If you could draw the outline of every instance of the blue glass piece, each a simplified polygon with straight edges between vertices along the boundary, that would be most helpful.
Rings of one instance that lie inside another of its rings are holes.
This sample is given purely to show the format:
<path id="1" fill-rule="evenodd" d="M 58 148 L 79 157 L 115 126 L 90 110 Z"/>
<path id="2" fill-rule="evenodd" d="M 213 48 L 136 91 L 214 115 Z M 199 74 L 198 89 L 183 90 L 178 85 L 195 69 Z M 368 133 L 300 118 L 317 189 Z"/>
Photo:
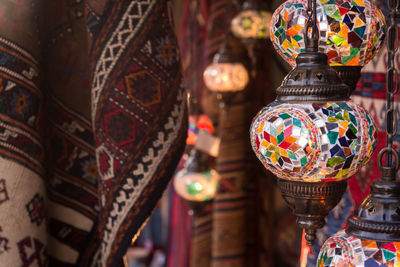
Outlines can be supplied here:
<path id="1" fill-rule="evenodd" d="M 349 147 L 349 145 L 345 137 L 340 137 L 342 138 L 339 138 L 340 145 L 343 147 Z"/>
<path id="2" fill-rule="evenodd" d="M 337 128 L 338 128 L 338 123 L 331 123 L 327 122 L 326 125 L 326 126 L 328 130 L 329 131 L 333 130 Z"/>
<path id="3" fill-rule="evenodd" d="M 344 17 L 343 22 L 344 23 L 347 25 L 347 24 L 352 23 L 352 21 L 347 13 Z"/>
<path id="4" fill-rule="evenodd" d="M 340 150 L 342 149 L 336 144 L 335 146 L 330 149 L 331 157 L 332 157 Z"/>

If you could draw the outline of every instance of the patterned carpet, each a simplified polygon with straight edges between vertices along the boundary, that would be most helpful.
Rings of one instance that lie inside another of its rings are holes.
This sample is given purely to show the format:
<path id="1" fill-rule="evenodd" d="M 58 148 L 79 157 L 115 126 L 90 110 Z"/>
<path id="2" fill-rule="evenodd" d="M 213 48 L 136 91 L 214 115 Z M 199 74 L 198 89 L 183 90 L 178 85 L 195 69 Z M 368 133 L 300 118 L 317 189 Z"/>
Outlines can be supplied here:
<path id="1" fill-rule="evenodd" d="M 0 43 L 0 184 L 0 262 L 6 266 L 120 266 L 125 251 L 153 209 L 169 181 L 185 145 L 187 122 L 186 94 L 181 85 L 180 61 L 167 2 L 154 0 L 140 1 L 34 1 L 0 1 L 1 18 Z"/>

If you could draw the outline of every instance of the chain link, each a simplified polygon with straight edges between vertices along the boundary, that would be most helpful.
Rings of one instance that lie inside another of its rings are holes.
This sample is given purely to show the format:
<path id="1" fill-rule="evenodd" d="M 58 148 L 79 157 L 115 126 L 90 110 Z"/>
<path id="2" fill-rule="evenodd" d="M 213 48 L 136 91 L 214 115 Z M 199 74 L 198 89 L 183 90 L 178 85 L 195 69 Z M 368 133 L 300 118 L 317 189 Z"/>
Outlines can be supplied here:
<path id="1" fill-rule="evenodd" d="M 386 140 L 386 147 L 382 149 L 378 156 L 378 166 L 382 171 L 382 158 L 385 153 L 386 155 L 386 163 L 384 168 L 393 170 L 390 173 L 394 176 L 389 179 L 395 179 L 394 175 L 399 167 L 399 154 L 393 147 L 393 138 L 397 133 L 397 123 L 398 115 L 396 110 L 394 107 L 394 101 L 395 95 L 398 91 L 399 84 L 398 77 L 398 71 L 395 64 L 395 56 L 398 49 L 398 33 L 395 19 L 399 13 L 399 0 L 388 0 L 389 16 L 389 26 L 387 30 L 387 36 L 388 66 L 386 78 L 386 88 L 387 98 L 385 118 L 387 139 Z M 395 161 L 393 163 L 393 156 Z"/>
<path id="2" fill-rule="evenodd" d="M 319 31 L 317 25 L 317 21 L 316 0 L 308 0 L 308 2 L 306 12 L 308 16 L 308 19 L 305 28 L 305 32 L 304 34 L 306 51 L 309 52 L 318 52 Z M 310 29 L 311 27 L 311 34 L 309 33 Z"/>

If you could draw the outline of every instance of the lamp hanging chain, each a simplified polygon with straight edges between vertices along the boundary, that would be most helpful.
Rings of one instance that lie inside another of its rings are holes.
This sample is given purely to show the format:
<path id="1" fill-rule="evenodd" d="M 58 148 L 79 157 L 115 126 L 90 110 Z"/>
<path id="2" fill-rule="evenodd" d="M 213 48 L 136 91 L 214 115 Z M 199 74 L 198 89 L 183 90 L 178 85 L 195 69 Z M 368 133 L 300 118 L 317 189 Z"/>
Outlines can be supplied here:
<path id="1" fill-rule="evenodd" d="M 378 155 L 378 165 L 382 173 L 382 178 L 388 180 L 395 180 L 396 173 L 399 167 L 399 154 L 393 147 L 393 138 L 397 132 L 397 119 L 398 115 L 396 110 L 394 107 L 394 99 L 395 95 L 398 91 L 398 71 L 395 65 L 395 55 L 398 49 L 398 34 L 395 19 L 399 12 L 399 0 L 388 0 L 388 7 L 390 11 L 389 15 L 390 21 L 390 25 L 387 30 L 388 34 L 387 44 L 388 56 L 388 68 L 386 78 L 386 91 L 387 95 L 386 104 L 387 106 L 385 115 L 386 137 L 386 147 L 382 149 Z M 384 167 L 382 167 L 382 161 L 384 153 L 386 153 L 386 162 Z M 395 161 L 393 163 L 393 156 Z"/>
<path id="2" fill-rule="evenodd" d="M 318 52 L 319 31 L 317 25 L 317 21 L 316 0 L 308 0 L 308 4 L 306 12 L 307 12 L 308 16 L 307 24 L 306 24 L 304 36 L 305 42 L 306 51 L 309 52 Z M 310 29 L 311 27 L 311 34 L 309 34 Z"/>

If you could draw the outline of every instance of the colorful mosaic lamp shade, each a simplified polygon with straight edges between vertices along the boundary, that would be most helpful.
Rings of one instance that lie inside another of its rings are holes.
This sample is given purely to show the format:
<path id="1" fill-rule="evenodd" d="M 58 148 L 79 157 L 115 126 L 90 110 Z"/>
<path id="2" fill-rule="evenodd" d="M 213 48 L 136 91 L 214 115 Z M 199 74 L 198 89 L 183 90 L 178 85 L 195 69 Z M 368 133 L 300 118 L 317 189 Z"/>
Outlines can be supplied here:
<path id="1" fill-rule="evenodd" d="M 204 74 L 204 80 L 205 84 L 209 90 L 219 92 L 234 92 L 243 90 L 249 82 L 249 76 L 248 72 L 243 64 L 238 62 L 236 63 L 214 63 L 210 65 L 205 69 Z"/>
<path id="2" fill-rule="evenodd" d="M 358 171 L 370 158 L 376 146 L 376 126 L 366 110 L 350 101 L 349 97 L 350 89 L 348 85 L 344 84 L 336 71 L 331 68 L 328 60 L 329 55 L 319 52 L 322 38 L 320 16 L 322 6 L 316 0 L 308 0 L 303 6 L 311 6 L 313 11 L 309 16 L 299 5 L 293 7 L 292 13 L 287 12 L 280 16 L 282 5 L 275 13 L 275 18 L 281 16 L 279 22 L 290 28 L 297 26 L 286 22 L 301 15 L 305 18 L 304 27 L 311 29 L 311 35 L 300 36 L 307 39 L 303 46 L 304 50 L 299 50 L 299 55 L 294 58 L 296 65 L 276 90 L 277 100 L 263 108 L 253 120 L 250 130 L 250 136 L 252 147 L 257 157 L 265 167 L 277 176 L 280 190 L 283 197 L 297 216 L 297 224 L 305 230 L 305 238 L 310 246 L 316 238 L 316 229 L 321 228 L 325 223 L 324 218 L 333 207 L 338 203 L 346 188 L 346 180 Z M 334 5 L 335 0 L 330 0 L 329 4 Z M 306 19 L 310 19 L 310 23 L 306 24 Z M 275 27 L 279 25 L 274 21 Z"/>
<path id="3" fill-rule="evenodd" d="M 318 258 L 317 265 L 319 267 L 338 267 L 342 266 L 353 267 L 363 266 L 368 267 L 400 267 L 400 242 L 382 242 L 370 240 L 365 240 L 354 237 L 348 234 L 344 231 L 340 231 L 328 239 L 321 248 Z"/>
<path id="4" fill-rule="evenodd" d="M 250 38 L 255 39 L 265 39 L 269 38 L 271 21 L 272 15 L 270 12 L 263 10 L 258 10 L 252 9 L 250 10 L 246 10 L 239 12 L 239 14 L 235 16 L 231 23 L 231 29 L 234 35 L 239 38 L 244 39 Z"/>
<path id="5" fill-rule="evenodd" d="M 296 60 L 298 65 L 287 75 L 281 86 L 277 90 L 277 100 L 263 108 L 253 120 L 250 130 L 250 138 L 253 151 L 266 169 L 275 174 L 283 197 L 298 217 L 297 223 L 300 227 L 305 228 L 307 243 L 312 244 L 315 239 L 315 231 L 324 225 L 324 218 L 327 214 L 339 201 L 346 188 L 346 180 L 356 173 L 360 167 L 367 163 L 376 147 L 377 128 L 367 111 L 348 99 L 349 87 L 342 83 L 338 75 L 328 64 L 326 55 L 319 53 L 301 53 Z"/>
<path id="6" fill-rule="evenodd" d="M 384 16 L 380 10 L 372 3 L 368 0 L 317 0 L 317 23 L 319 30 L 319 51 L 328 55 L 328 61 L 331 66 L 364 66 L 376 55 L 382 46 L 385 37 L 386 25 Z M 289 0 L 282 4 L 274 13 L 272 18 L 270 38 L 277 52 L 282 56 L 285 61 L 294 66 L 297 55 L 305 50 L 304 34 L 308 16 L 306 11 L 307 7 L 307 0 Z"/>
<path id="7" fill-rule="evenodd" d="M 275 101 L 262 109 L 254 120 L 251 127 L 250 132 L 252 147 L 258 158 L 266 168 L 275 174 L 278 178 L 308 182 L 317 182 L 324 181 L 328 182 L 344 180 L 350 177 L 369 160 L 376 146 L 376 140 L 377 130 L 375 124 L 368 114 L 366 110 L 350 101 L 345 102 L 312 103 L 298 104 Z"/>

